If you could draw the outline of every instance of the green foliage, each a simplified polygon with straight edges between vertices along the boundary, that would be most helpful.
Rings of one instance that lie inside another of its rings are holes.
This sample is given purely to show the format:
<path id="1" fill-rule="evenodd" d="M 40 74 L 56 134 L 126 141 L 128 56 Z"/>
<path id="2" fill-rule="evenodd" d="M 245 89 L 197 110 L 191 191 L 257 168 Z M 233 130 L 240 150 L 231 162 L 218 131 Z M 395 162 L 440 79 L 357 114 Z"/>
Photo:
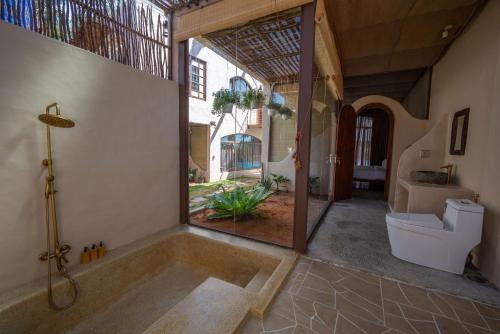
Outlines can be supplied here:
<path id="1" fill-rule="evenodd" d="M 238 93 L 228 89 L 221 89 L 213 94 L 214 98 L 213 103 L 213 109 L 212 114 L 221 116 L 224 112 L 224 108 L 229 104 L 239 104 L 240 98 Z"/>
<path id="2" fill-rule="evenodd" d="M 257 184 L 258 187 L 262 187 L 263 188 L 267 191 L 270 191 L 273 183 L 273 180 L 268 176 L 264 177 L 263 177 L 261 181 Z"/>
<path id="3" fill-rule="evenodd" d="M 267 109 L 279 111 L 281 109 L 282 105 L 280 103 L 276 103 L 276 102 L 271 101 L 265 105 Z"/>
<path id="4" fill-rule="evenodd" d="M 278 113 L 282 116 L 283 119 L 287 119 L 291 118 L 292 112 L 293 111 L 289 108 L 283 105 L 278 109 Z"/>
<path id="5" fill-rule="evenodd" d="M 276 185 L 276 190 L 279 191 L 280 191 L 280 188 L 281 184 L 284 184 L 290 181 L 291 180 L 286 177 L 285 176 L 272 173 L 271 172 L 271 176 L 273 177 L 273 180 Z"/>
<path id="6" fill-rule="evenodd" d="M 197 174 L 197 169 L 194 169 L 188 168 L 188 181 L 190 182 L 194 182 Z"/>
<path id="7" fill-rule="evenodd" d="M 226 191 L 226 185 L 225 187 L 224 183 L 217 183 L 215 187 L 216 191 L 221 191 L 225 193 Z"/>
<path id="8" fill-rule="evenodd" d="M 312 192 L 312 188 L 318 183 L 319 179 L 319 177 L 317 176 L 309 176 L 308 181 L 308 192 L 310 193 Z"/>
<path id="9" fill-rule="evenodd" d="M 210 196 L 207 202 L 207 208 L 215 210 L 217 212 L 207 217 L 210 219 L 230 218 L 234 216 L 237 219 L 243 219 L 253 217 L 258 217 L 257 207 L 267 199 L 272 193 L 264 188 L 262 187 L 256 187 L 247 191 L 240 187 L 238 187 L 232 191 L 219 193 Z"/>
<path id="10" fill-rule="evenodd" d="M 262 106 L 264 99 L 264 95 L 261 89 L 250 89 L 243 94 L 241 106 L 246 109 L 254 109 L 259 108 Z"/>

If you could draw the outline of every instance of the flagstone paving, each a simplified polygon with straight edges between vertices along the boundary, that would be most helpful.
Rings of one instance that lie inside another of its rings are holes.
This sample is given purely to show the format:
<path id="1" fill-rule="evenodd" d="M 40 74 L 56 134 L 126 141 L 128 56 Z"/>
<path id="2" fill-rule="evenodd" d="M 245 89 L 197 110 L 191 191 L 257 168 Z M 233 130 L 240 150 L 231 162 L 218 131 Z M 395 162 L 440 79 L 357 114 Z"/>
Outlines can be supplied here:
<path id="1" fill-rule="evenodd" d="M 334 265 L 318 260 L 305 257 L 301 257 L 287 282 L 262 320 L 251 316 L 242 329 L 243 334 L 271 333 L 280 334 L 316 333 L 345 334 L 397 333 L 420 334 L 477 334 L 500 333 L 500 308 L 491 306 L 437 291 L 409 285 L 402 282 L 381 277 L 368 273 Z"/>

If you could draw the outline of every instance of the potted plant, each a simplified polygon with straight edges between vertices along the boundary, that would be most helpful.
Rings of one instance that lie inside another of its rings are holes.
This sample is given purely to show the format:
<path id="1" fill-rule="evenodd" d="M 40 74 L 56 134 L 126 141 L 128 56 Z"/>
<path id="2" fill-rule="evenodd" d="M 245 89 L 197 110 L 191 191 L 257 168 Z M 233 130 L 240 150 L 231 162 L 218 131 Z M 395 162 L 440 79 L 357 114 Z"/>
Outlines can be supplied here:
<path id="1" fill-rule="evenodd" d="M 281 116 L 283 120 L 287 120 L 291 118 L 292 114 L 292 110 L 289 108 L 285 106 L 281 106 L 281 108 L 279 108 L 278 112 Z"/>
<path id="2" fill-rule="evenodd" d="M 268 111 L 268 114 L 270 117 L 274 116 L 275 113 L 279 111 L 282 106 L 281 104 L 271 101 L 265 105 Z"/>
<path id="3" fill-rule="evenodd" d="M 225 113 L 232 113 L 232 109 L 235 104 L 239 103 L 239 97 L 238 93 L 228 89 L 223 88 L 213 94 L 214 98 L 213 103 L 213 109 L 212 113 L 219 116 Z"/>
<path id="4" fill-rule="evenodd" d="M 260 88 L 258 89 L 251 89 L 245 92 L 243 96 L 242 106 L 246 109 L 257 109 L 262 108 L 264 100 L 264 95 L 261 89 Z"/>

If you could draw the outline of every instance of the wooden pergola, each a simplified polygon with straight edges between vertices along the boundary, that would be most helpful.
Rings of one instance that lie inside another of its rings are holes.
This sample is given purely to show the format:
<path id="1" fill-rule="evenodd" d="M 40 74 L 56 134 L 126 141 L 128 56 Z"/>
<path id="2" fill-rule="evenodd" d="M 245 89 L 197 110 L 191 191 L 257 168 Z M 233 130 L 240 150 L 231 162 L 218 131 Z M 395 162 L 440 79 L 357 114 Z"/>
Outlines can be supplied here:
<path id="1" fill-rule="evenodd" d="M 207 34 L 202 36 L 213 48 L 235 62 L 242 65 L 255 77 L 270 84 L 283 81 L 290 81 L 294 82 L 298 80 L 300 55 L 301 19 L 300 7 L 290 10 L 270 15 L 258 20 L 252 21 L 240 27 L 231 28 Z"/>
<path id="2" fill-rule="evenodd" d="M 319 72 L 322 77 L 326 79 L 329 90 L 339 100 L 343 100 L 343 80 L 340 61 L 335 40 L 326 11 L 324 0 L 256 0 L 252 1 L 240 0 L 215 0 L 203 1 L 169 0 L 190 3 L 190 7 L 198 5 L 196 10 L 180 10 L 174 14 L 173 25 L 173 40 L 179 41 L 194 37 L 200 39 L 222 55 L 260 80 L 270 84 L 278 82 L 293 82 L 298 80 L 300 55 L 301 17 L 301 9 L 304 4 L 315 3 L 314 22 L 314 54 L 315 72 Z"/>

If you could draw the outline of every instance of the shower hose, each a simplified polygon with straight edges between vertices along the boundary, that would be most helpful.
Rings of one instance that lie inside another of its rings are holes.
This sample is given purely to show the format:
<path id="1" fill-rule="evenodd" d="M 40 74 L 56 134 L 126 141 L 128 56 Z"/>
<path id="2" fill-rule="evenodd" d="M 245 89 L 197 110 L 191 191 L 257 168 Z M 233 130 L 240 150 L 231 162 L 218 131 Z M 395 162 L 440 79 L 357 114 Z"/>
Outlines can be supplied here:
<path id="1" fill-rule="evenodd" d="M 46 215 L 45 213 L 46 223 L 47 241 L 48 283 L 48 301 L 51 308 L 55 310 L 60 311 L 67 309 L 74 305 L 77 299 L 78 295 L 78 291 L 76 283 L 72 277 L 69 274 L 66 267 L 61 261 L 61 257 L 56 257 L 57 267 L 60 274 L 66 279 L 67 279 L 73 291 L 73 296 L 71 301 L 67 305 L 60 306 L 55 303 L 52 291 L 52 269 L 51 262 L 52 258 L 51 254 L 50 237 L 50 227 L 49 198 L 49 194 L 46 194 L 45 199 L 45 207 Z"/>

